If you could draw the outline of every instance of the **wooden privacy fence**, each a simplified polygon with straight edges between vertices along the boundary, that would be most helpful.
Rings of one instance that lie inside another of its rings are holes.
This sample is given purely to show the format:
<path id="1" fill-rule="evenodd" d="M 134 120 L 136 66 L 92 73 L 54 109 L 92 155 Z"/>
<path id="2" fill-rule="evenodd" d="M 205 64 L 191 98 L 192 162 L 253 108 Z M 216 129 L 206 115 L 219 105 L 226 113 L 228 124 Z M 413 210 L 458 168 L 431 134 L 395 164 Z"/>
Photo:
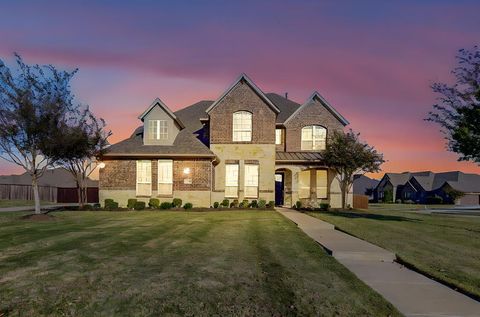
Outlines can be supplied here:
<path id="1" fill-rule="evenodd" d="M 353 197 L 353 208 L 360 209 L 368 209 L 369 197 L 365 195 L 360 195 L 354 194 Z"/>
<path id="2" fill-rule="evenodd" d="M 61 203 L 78 203 L 78 193 L 77 188 L 62 188 L 47 186 L 39 186 L 39 192 L 40 200 L 45 201 Z M 0 185 L 0 199 L 9 200 L 34 200 L 33 190 L 31 185 L 1 184 Z M 87 190 L 87 195 L 88 203 L 98 203 L 99 197 L 98 187 L 89 187 Z"/>
<path id="3" fill-rule="evenodd" d="M 33 189 L 31 185 L 2 184 L 1 184 L 0 185 L 0 199 L 13 200 L 34 200 Z M 39 186 L 39 192 L 40 200 L 47 201 L 55 202 L 57 199 L 57 188 L 48 186 Z"/>

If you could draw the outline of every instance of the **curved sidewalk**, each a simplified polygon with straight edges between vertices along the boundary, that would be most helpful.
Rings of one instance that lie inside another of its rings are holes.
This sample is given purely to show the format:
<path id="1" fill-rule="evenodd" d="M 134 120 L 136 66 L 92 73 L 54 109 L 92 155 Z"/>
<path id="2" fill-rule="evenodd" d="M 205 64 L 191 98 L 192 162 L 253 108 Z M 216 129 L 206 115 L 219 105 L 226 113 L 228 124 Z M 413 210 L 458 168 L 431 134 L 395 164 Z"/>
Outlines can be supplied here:
<path id="1" fill-rule="evenodd" d="M 277 208 L 278 212 L 297 224 L 299 228 L 321 245 L 341 263 L 359 278 L 393 304 L 401 312 L 407 316 L 480 316 L 480 303 L 448 287 L 409 269 L 395 262 L 395 254 L 377 246 L 337 230 L 330 224 L 321 220 L 293 210 L 282 208 Z"/>

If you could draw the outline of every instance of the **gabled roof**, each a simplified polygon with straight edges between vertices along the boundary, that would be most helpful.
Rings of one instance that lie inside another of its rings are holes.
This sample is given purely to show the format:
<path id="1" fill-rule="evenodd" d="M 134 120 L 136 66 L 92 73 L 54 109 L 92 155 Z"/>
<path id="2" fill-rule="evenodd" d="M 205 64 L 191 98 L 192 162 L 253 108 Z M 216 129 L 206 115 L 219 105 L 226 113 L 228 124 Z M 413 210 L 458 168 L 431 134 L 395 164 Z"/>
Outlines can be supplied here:
<path id="1" fill-rule="evenodd" d="M 152 103 L 138 118 L 143 121 L 145 116 L 157 105 L 163 110 L 179 125 L 181 129 L 185 128 L 184 124 L 181 121 L 166 105 L 161 99 L 157 97 Z"/>
<path id="2" fill-rule="evenodd" d="M 317 100 L 334 116 L 345 126 L 349 124 L 348 120 L 347 120 L 335 109 L 316 91 L 307 99 L 305 103 L 294 112 L 285 120 L 285 124 L 293 118 L 305 107 L 313 101 Z"/>
<path id="3" fill-rule="evenodd" d="M 277 115 L 276 122 L 277 123 L 284 123 L 285 120 L 294 112 L 298 109 L 301 105 L 276 93 L 267 93 L 266 95 L 272 102 L 280 111 L 281 112 Z"/>
<path id="4" fill-rule="evenodd" d="M 127 157 L 143 157 L 186 157 L 190 156 L 195 157 L 215 157 L 214 153 L 198 139 L 195 136 L 189 129 L 184 129 L 179 132 L 174 141 L 173 145 L 144 145 L 143 140 L 143 126 L 136 129 L 130 138 L 124 140 L 112 145 L 106 149 L 106 153 L 102 156 L 107 157 L 116 157 L 120 156 Z"/>
<path id="5" fill-rule="evenodd" d="M 206 113 L 207 108 L 215 101 L 207 100 L 203 100 L 179 110 L 175 112 L 175 115 L 185 124 L 186 128 L 191 130 L 193 132 L 200 130 L 204 126 L 200 120 L 202 118 L 207 118 L 208 116 Z"/>
<path id="6" fill-rule="evenodd" d="M 207 114 L 218 105 L 219 102 L 234 89 L 237 84 L 243 81 L 249 85 L 255 92 L 273 111 L 278 114 L 280 111 L 262 91 L 255 84 L 245 73 L 242 73 L 228 89 L 212 104 L 209 107 L 206 111 Z"/>

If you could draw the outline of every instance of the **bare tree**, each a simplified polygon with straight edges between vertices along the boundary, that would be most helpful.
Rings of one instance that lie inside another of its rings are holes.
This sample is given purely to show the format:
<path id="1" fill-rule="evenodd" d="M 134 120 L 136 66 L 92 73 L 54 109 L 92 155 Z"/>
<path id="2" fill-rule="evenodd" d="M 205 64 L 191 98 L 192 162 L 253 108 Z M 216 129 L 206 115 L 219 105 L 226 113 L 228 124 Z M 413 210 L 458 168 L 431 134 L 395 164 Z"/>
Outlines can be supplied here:
<path id="1" fill-rule="evenodd" d="M 57 134 L 61 123 L 72 109 L 72 96 L 70 86 L 70 80 L 76 72 L 59 71 L 51 65 L 43 66 L 25 64 L 19 55 L 15 53 L 17 69 L 12 70 L 0 59 L 0 157 L 20 166 L 31 176 L 35 203 L 35 213 L 40 213 L 40 203 L 38 187 L 38 180 L 42 175 L 47 167 L 53 165 L 54 159 L 45 155 L 43 147 L 50 134 Z"/>

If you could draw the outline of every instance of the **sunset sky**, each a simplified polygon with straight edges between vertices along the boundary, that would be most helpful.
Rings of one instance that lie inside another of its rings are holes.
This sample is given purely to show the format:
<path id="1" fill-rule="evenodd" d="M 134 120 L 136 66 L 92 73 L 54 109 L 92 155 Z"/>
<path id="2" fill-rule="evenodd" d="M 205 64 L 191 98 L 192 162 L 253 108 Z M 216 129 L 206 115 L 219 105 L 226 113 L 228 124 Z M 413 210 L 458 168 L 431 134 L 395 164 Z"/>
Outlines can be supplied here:
<path id="1" fill-rule="evenodd" d="M 265 92 L 287 93 L 292 100 L 302 103 L 317 89 L 331 104 L 351 122 L 350 128 L 361 133 L 361 137 L 384 154 L 387 162 L 382 168 L 387 172 L 429 170 L 438 171 L 457 170 L 480 173 L 480 167 L 472 163 L 458 162 L 455 154 L 446 151 L 443 138 L 437 125 L 423 121 L 436 99 L 429 86 L 436 81 L 453 81 L 450 71 L 455 65 L 454 57 L 458 49 L 480 44 L 480 1 L 230 1 L 128 1 L 76 1 L 73 5 L 66 1 L 0 1 L 0 58 L 12 66 L 14 52 L 20 53 L 27 63 L 49 63 L 63 69 L 80 68 L 73 82 L 74 91 L 79 101 L 90 105 L 95 113 L 106 120 L 113 133 L 110 142 L 116 142 L 129 136 L 140 123 L 137 117 L 158 96 L 174 111 L 203 99 L 215 100 L 243 71 Z M 18 173 L 22 170 L 0 159 L 0 174 Z"/>

